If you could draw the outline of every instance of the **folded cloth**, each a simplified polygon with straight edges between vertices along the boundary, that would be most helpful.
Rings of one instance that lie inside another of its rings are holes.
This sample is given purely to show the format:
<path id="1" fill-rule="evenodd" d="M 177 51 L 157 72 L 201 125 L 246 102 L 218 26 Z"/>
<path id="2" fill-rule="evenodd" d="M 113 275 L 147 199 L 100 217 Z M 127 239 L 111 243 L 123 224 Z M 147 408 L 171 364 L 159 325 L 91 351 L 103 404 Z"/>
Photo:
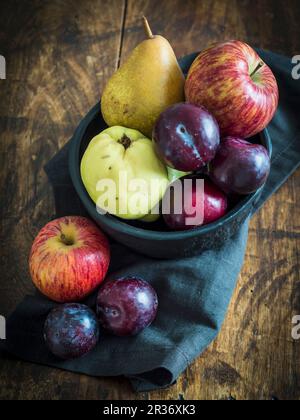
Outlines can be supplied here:
<path id="1" fill-rule="evenodd" d="M 39 295 L 26 297 L 9 318 L 7 324 L 7 339 L 5 343 L 5 350 L 16 357 L 33 362 L 95 376 L 115 376 L 124 375 L 130 379 L 135 390 L 144 391 L 167 387 L 175 382 L 177 378 L 194 359 L 201 354 L 216 336 L 222 325 L 243 262 L 247 239 L 249 219 L 236 236 L 220 249 L 208 251 L 196 257 L 174 261 L 152 259 L 139 255 L 119 244 L 112 243 L 112 260 L 109 275 L 115 277 L 134 274 L 143 277 L 153 285 L 159 295 L 159 308 L 158 315 L 153 325 L 137 336 L 129 338 L 120 338 L 103 333 L 97 347 L 85 357 L 70 361 L 60 361 L 50 354 L 43 341 L 43 324 L 49 311 L 55 304 Z M 272 170 L 260 200 L 256 206 L 256 210 L 261 207 L 265 200 L 278 189 L 291 173 L 299 166 L 300 156 L 300 82 L 292 78 L 292 65 L 290 59 L 276 54 L 259 50 L 261 57 L 270 65 L 278 81 L 280 92 L 280 106 L 268 129 L 273 143 Z M 72 185 L 68 170 L 68 144 L 46 165 L 46 171 L 54 190 L 57 216 L 70 215 L 87 215 Z M 182 59 L 181 64 L 187 69 L 195 57 L 195 53 Z M 95 296 L 91 296 L 86 302 L 90 306 L 95 305 Z"/>

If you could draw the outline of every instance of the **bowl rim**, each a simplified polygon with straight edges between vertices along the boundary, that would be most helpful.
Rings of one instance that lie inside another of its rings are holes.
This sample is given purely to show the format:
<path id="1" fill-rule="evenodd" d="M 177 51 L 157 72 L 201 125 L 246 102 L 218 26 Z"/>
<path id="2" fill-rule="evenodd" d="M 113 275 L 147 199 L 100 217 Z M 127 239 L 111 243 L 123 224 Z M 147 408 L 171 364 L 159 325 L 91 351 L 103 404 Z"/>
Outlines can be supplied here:
<path id="1" fill-rule="evenodd" d="M 80 149 L 83 136 L 87 128 L 97 114 L 101 112 L 100 102 L 98 102 L 80 122 L 70 142 L 68 161 L 69 171 L 73 185 L 78 195 L 91 217 L 95 220 L 99 220 L 100 223 L 110 229 L 113 229 L 124 234 L 141 239 L 154 240 L 160 241 L 189 239 L 197 236 L 200 234 L 206 234 L 219 228 L 224 224 L 228 223 L 234 219 L 238 213 L 242 212 L 260 196 L 265 184 L 255 192 L 246 196 L 224 216 L 214 222 L 190 230 L 178 231 L 155 231 L 129 225 L 128 223 L 109 214 L 102 215 L 97 212 L 95 204 L 89 196 L 85 188 L 81 178 L 79 161 Z M 270 158 L 272 153 L 272 145 L 270 136 L 266 128 L 257 135 L 263 136 Z"/>

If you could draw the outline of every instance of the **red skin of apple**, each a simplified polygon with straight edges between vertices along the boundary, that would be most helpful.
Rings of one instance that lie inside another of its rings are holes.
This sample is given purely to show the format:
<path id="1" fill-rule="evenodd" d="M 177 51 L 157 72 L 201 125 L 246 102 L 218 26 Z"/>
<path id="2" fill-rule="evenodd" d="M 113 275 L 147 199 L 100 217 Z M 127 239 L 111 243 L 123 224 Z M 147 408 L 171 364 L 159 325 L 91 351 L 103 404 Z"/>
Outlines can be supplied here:
<path id="1" fill-rule="evenodd" d="M 153 139 L 158 156 L 170 167 L 180 171 L 189 172 L 197 171 L 204 167 L 207 163 L 213 159 L 220 143 L 220 133 L 218 124 L 214 116 L 203 107 L 184 103 L 179 103 L 168 108 L 161 114 L 156 123 L 153 132 Z"/>
<path id="2" fill-rule="evenodd" d="M 197 191 L 195 182 L 193 183 L 192 196 L 187 202 L 189 211 L 185 211 L 181 214 L 174 214 L 174 205 L 172 199 L 172 192 L 171 195 L 171 210 L 170 214 L 164 214 L 163 216 L 166 223 L 171 230 L 188 230 L 196 227 L 214 222 L 225 215 L 228 207 L 228 203 L 227 196 L 216 186 L 209 180 L 205 179 L 204 184 L 204 216 L 203 223 L 198 225 L 190 225 L 186 224 L 186 219 L 193 216 L 192 212 L 197 202 L 202 202 L 196 198 Z M 184 205 L 182 209 L 187 210 Z"/>
<path id="3" fill-rule="evenodd" d="M 221 136 L 235 136 L 243 138 L 251 137 L 264 129 L 273 117 L 278 105 L 279 95 L 277 82 L 271 70 L 250 46 L 240 41 L 230 41 L 216 44 L 202 52 L 196 59 L 189 70 L 185 86 L 185 93 L 187 102 L 197 105 L 203 105 L 215 116 L 220 126 Z"/>
<path id="4" fill-rule="evenodd" d="M 39 232 L 33 243 L 29 259 L 29 263 L 30 271 L 33 282 L 42 294 L 55 301 L 60 303 L 80 301 L 92 292 L 101 284 L 104 279 L 108 269 L 110 261 L 110 250 L 109 243 L 105 235 L 87 218 L 76 216 L 70 216 L 57 219 L 50 222 Z"/>

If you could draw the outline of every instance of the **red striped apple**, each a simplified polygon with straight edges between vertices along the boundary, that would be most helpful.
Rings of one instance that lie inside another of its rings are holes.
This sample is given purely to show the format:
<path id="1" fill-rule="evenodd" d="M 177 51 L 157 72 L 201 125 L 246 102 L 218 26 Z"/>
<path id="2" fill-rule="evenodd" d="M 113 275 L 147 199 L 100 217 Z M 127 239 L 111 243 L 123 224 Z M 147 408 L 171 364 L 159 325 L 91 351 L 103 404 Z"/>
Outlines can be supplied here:
<path id="1" fill-rule="evenodd" d="M 273 117 L 278 105 L 279 94 L 276 80 L 271 70 L 250 46 L 240 41 L 231 41 L 215 44 L 201 53 L 192 64 L 187 77 L 185 87 L 186 101 L 193 104 L 205 106 L 216 118 L 219 124 L 222 136 L 236 136 L 242 138 L 247 138 L 256 134 L 264 129 Z"/>
<path id="2" fill-rule="evenodd" d="M 109 242 L 103 233 L 87 218 L 76 216 L 70 216 L 57 219 L 50 222 L 39 232 L 33 243 L 30 255 L 29 262 L 31 276 L 34 284 L 44 295 L 53 300 L 59 302 L 73 302 L 81 300 L 91 293 L 101 284 L 104 279 L 108 269 L 110 260 L 110 253 Z"/>

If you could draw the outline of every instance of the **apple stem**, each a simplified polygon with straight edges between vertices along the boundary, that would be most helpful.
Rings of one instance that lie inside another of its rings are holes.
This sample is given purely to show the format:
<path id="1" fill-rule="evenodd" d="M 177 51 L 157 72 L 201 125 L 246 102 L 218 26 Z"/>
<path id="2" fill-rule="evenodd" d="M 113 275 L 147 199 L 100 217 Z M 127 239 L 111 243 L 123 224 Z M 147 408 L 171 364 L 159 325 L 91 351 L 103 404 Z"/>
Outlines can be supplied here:
<path id="1" fill-rule="evenodd" d="M 68 246 L 74 245 L 72 244 L 74 243 L 72 239 L 65 237 L 67 236 L 63 234 L 62 233 L 60 238 L 63 243 Z"/>
<path id="2" fill-rule="evenodd" d="M 259 69 L 264 66 L 264 62 L 262 61 L 260 61 L 256 67 L 250 75 L 251 79 Z"/>
<path id="3" fill-rule="evenodd" d="M 143 19 L 143 23 L 146 36 L 150 39 L 153 39 L 154 37 L 149 24 L 147 19 L 144 15 L 142 18 Z"/>

